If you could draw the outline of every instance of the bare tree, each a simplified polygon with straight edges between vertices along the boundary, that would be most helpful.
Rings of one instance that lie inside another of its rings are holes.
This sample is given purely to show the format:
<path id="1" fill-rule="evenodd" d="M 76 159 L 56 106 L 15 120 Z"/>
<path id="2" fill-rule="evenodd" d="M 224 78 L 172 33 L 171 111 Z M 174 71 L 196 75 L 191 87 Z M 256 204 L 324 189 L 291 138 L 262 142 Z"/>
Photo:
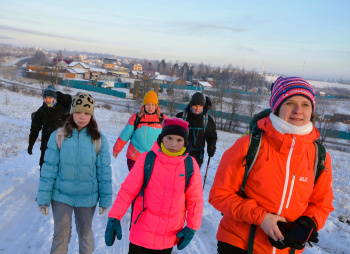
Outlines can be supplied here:
<path id="1" fill-rule="evenodd" d="M 258 113 L 256 111 L 258 107 L 258 106 L 261 102 L 261 96 L 253 94 L 249 94 L 248 97 L 248 101 L 247 108 L 246 108 L 248 112 L 248 116 L 250 117 L 250 121 L 251 119 L 252 121 L 254 114 Z M 249 126 L 248 124 L 248 128 L 249 130 Z"/>
<path id="2" fill-rule="evenodd" d="M 322 98 L 317 100 L 316 114 L 317 114 L 316 122 L 316 126 L 320 133 L 320 135 L 319 140 L 321 144 L 323 144 L 329 135 L 329 133 L 334 129 L 336 121 L 330 116 L 335 113 L 335 109 L 331 101 Z"/>

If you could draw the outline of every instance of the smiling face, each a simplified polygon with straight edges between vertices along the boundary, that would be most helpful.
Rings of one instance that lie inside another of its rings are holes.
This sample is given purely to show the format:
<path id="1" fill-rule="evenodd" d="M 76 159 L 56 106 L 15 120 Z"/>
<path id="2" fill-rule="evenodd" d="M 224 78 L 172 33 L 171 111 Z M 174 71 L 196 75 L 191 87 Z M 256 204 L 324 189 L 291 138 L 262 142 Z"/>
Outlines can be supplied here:
<path id="1" fill-rule="evenodd" d="M 312 111 L 312 105 L 310 101 L 306 97 L 297 95 L 289 98 L 281 105 L 278 116 L 285 121 L 293 125 L 298 126 L 302 126 L 307 124 L 310 123 L 311 119 Z"/>
<path id="2" fill-rule="evenodd" d="M 185 141 L 183 137 L 178 135 L 168 135 L 164 137 L 162 141 L 165 148 L 169 151 L 173 153 L 177 153 L 178 152 L 184 147 Z"/>
<path id="3" fill-rule="evenodd" d="M 156 110 L 156 105 L 153 103 L 149 103 L 145 104 L 145 109 L 149 114 L 153 114 Z"/>
<path id="4" fill-rule="evenodd" d="M 77 125 L 77 129 L 80 131 L 81 130 L 88 125 L 90 121 L 92 116 L 90 114 L 82 112 L 75 112 L 77 113 L 73 113 L 73 119 L 76 125 Z"/>

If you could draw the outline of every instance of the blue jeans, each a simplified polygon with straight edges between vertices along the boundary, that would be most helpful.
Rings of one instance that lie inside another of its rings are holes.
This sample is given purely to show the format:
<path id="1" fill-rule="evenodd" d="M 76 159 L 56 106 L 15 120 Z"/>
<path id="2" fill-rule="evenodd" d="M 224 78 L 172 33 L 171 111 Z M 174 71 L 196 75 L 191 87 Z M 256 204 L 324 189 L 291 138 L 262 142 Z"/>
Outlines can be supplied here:
<path id="1" fill-rule="evenodd" d="M 72 228 L 72 214 L 74 209 L 75 218 L 76 230 L 78 234 L 79 242 L 79 254 L 92 254 L 94 250 L 94 238 L 92 230 L 92 221 L 96 206 L 90 207 L 73 207 L 63 203 L 52 200 L 51 204 L 52 208 L 54 223 L 54 232 L 52 244 L 51 249 L 51 254 L 60 254 L 68 252 L 68 246 L 70 241 Z"/>

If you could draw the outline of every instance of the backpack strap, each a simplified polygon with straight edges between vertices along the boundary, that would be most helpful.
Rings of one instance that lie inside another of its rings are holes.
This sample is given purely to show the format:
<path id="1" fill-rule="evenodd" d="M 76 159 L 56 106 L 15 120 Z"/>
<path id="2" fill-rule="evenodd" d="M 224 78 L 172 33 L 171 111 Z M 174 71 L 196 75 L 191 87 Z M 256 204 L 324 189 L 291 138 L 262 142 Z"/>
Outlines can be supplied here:
<path id="1" fill-rule="evenodd" d="M 244 159 L 245 161 L 245 171 L 244 176 L 240 190 L 241 195 L 245 198 L 247 198 L 247 196 L 245 192 L 245 185 L 249 174 L 257 158 L 261 143 L 263 132 L 260 130 L 258 130 L 251 134 L 250 142 L 247 154 Z"/>
<path id="2" fill-rule="evenodd" d="M 193 168 L 193 160 L 191 156 L 189 155 L 188 155 L 185 160 L 185 192 L 186 192 L 189 185 L 189 183 L 194 171 Z"/>
<path id="3" fill-rule="evenodd" d="M 184 112 L 183 110 L 183 112 L 182 116 L 183 114 L 182 118 L 185 122 L 187 120 L 188 112 L 186 109 Z"/>
<path id="4" fill-rule="evenodd" d="M 135 132 L 140 122 L 141 116 L 140 118 L 137 114 L 136 117 L 136 118 L 134 122 L 134 132 Z"/>
<path id="5" fill-rule="evenodd" d="M 324 146 L 320 143 L 317 141 L 314 142 L 315 147 L 315 151 L 316 151 L 314 167 L 315 179 L 314 181 L 316 182 L 321 173 L 325 170 L 325 166 L 324 165 L 326 157 L 326 150 Z"/>
<path id="6" fill-rule="evenodd" d="M 141 215 L 145 210 L 145 200 L 144 193 L 145 189 L 147 186 L 151 177 L 153 170 L 154 163 L 155 161 L 156 155 L 152 150 L 148 152 L 147 153 L 144 166 L 144 177 L 143 182 L 140 193 L 137 195 L 133 201 L 132 205 L 131 218 L 132 220 L 133 207 L 135 201 L 140 194 L 143 199 L 143 207 L 141 211 L 137 217 L 134 223 L 135 225 Z M 131 228 L 131 223 L 130 226 Z"/>
<path id="7" fill-rule="evenodd" d="M 204 116 L 203 114 L 203 130 L 205 134 L 206 130 L 208 119 L 208 115 L 207 112 Z"/>
<path id="8" fill-rule="evenodd" d="M 63 128 L 59 128 L 56 133 L 56 143 L 59 150 L 61 149 L 64 138 L 64 133 Z"/>
<path id="9" fill-rule="evenodd" d="M 244 159 L 245 159 L 245 171 L 244 176 L 240 190 L 241 195 L 245 198 L 247 198 L 247 196 L 245 192 L 245 185 L 249 174 L 257 158 L 259 151 L 261 143 L 263 133 L 264 132 L 258 129 L 251 134 L 251 136 L 248 150 L 247 154 Z M 253 250 L 255 234 L 256 233 L 257 225 L 253 224 L 252 223 L 250 230 L 248 242 L 248 248 L 247 253 L 249 254 L 253 254 Z"/>
<path id="10" fill-rule="evenodd" d="M 96 157 L 101 149 L 101 137 L 96 140 L 94 140 L 95 149 L 96 155 Z"/>

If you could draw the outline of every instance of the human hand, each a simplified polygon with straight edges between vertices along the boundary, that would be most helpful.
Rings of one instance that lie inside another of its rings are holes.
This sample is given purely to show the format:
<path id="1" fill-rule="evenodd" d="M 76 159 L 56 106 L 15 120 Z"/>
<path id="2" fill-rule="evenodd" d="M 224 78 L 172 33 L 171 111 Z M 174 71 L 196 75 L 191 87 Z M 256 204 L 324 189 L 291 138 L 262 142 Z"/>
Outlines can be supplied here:
<path id="1" fill-rule="evenodd" d="M 44 215 L 48 215 L 49 213 L 49 205 L 45 205 L 47 204 L 43 205 L 38 205 L 38 208 L 40 212 Z"/>
<path id="2" fill-rule="evenodd" d="M 266 234 L 270 236 L 273 240 L 277 241 L 279 240 L 283 240 L 284 238 L 283 234 L 280 231 L 277 224 L 278 221 L 286 222 L 286 220 L 285 218 L 274 214 L 268 213 L 266 213 L 262 222 L 260 226 Z"/>
<path id="3" fill-rule="evenodd" d="M 113 157 L 116 158 L 117 157 L 119 153 L 117 153 L 113 152 Z"/>
<path id="4" fill-rule="evenodd" d="M 101 215 L 105 214 L 108 210 L 108 208 L 103 207 L 99 207 L 99 215 Z"/>
<path id="5" fill-rule="evenodd" d="M 177 246 L 178 250 L 182 250 L 183 249 L 189 244 L 193 237 L 196 231 L 196 230 L 191 229 L 186 226 L 178 233 L 176 235 L 179 239 Z"/>
<path id="6" fill-rule="evenodd" d="M 29 145 L 27 151 L 29 155 L 32 155 L 32 152 L 33 146 Z"/>
<path id="7" fill-rule="evenodd" d="M 311 227 L 313 229 L 311 235 L 309 239 L 309 241 L 316 243 L 320 242 L 319 241 L 318 236 L 317 227 L 315 223 L 310 217 L 306 216 L 300 216 L 295 222 L 304 227 Z"/>
<path id="8" fill-rule="evenodd" d="M 122 231 L 121 227 L 120 222 L 118 219 L 110 218 L 108 218 L 108 222 L 106 227 L 105 236 L 105 242 L 107 246 L 112 246 L 115 240 L 115 236 L 117 236 L 117 239 L 120 240 L 122 239 Z"/>
<path id="9" fill-rule="evenodd" d="M 284 238 L 285 239 L 276 241 L 274 240 L 269 236 L 268 239 L 270 241 L 271 245 L 279 249 L 284 249 L 288 247 L 290 247 L 294 248 L 298 250 L 302 250 L 305 246 L 305 243 L 301 242 L 289 237 L 288 234 L 288 232 L 292 229 L 288 225 L 293 223 L 278 221 L 277 224 L 281 232 L 284 236 Z"/>
<path id="10" fill-rule="evenodd" d="M 209 157 L 213 157 L 215 153 L 216 149 L 216 146 L 214 145 L 210 146 L 207 147 L 207 152 Z"/>

